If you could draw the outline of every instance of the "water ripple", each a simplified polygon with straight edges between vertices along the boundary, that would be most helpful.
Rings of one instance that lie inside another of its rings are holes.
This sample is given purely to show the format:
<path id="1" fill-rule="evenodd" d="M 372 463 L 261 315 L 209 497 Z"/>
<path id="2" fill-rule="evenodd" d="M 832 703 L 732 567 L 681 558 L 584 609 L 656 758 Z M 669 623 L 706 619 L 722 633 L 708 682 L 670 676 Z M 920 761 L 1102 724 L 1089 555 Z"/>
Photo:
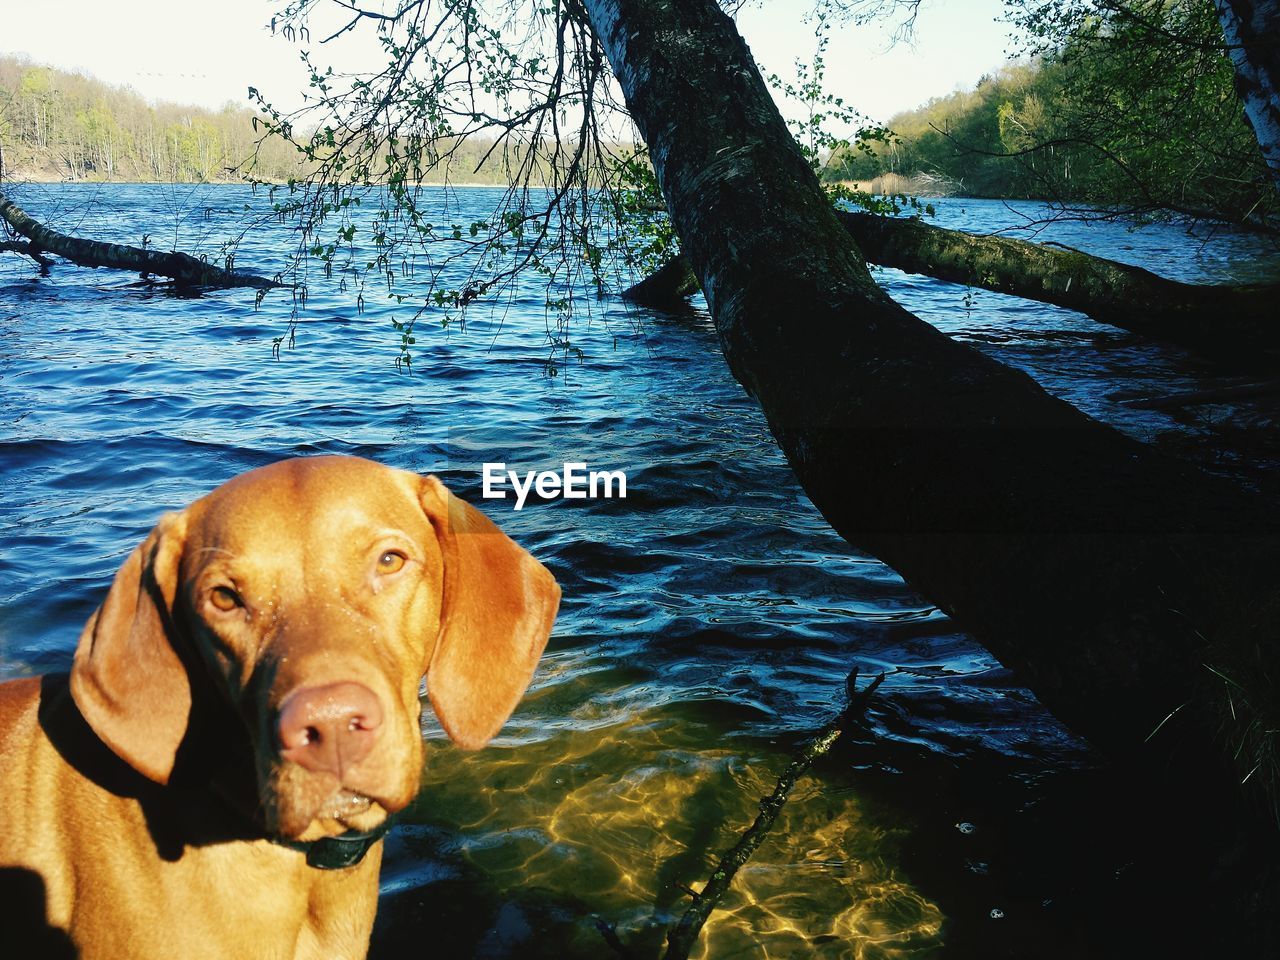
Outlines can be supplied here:
<path id="1" fill-rule="evenodd" d="M 705 314 L 674 320 L 604 301 L 572 334 L 584 355 L 548 377 L 542 294 L 523 287 L 492 316 L 478 309 L 464 330 L 419 324 L 413 375 L 396 372 L 399 308 L 376 300 L 357 315 L 350 294 L 314 279 L 310 307 L 296 323 L 296 346 L 273 357 L 272 340 L 288 332 L 291 302 L 271 294 L 258 311 L 243 290 L 184 299 L 123 286 L 116 277 L 64 267 L 37 283 L 20 264 L 0 263 L 0 457 L 5 493 L 0 509 L 0 677 L 66 667 L 79 631 L 122 559 L 162 512 L 181 506 L 234 475 L 286 455 L 347 452 L 442 476 L 458 494 L 480 503 L 480 463 L 501 461 L 525 471 L 575 460 L 628 473 L 628 499 L 486 504 L 503 528 L 548 563 L 564 587 L 563 613 L 531 692 L 492 750 L 472 756 L 448 749 L 428 714 L 431 757 L 423 799 L 392 838 L 384 880 L 386 923 L 410 922 L 421 904 L 470 903 L 443 955 L 531 956 L 532 930 L 555 930 L 556 956 L 603 956 L 591 914 L 602 913 L 640 945 L 658 941 L 660 931 L 730 837 L 726 825 L 748 821 L 791 744 L 837 710 L 849 668 L 889 675 L 870 717 L 882 750 L 869 765 L 900 774 L 915 751 L 946 759 L 992 753 L 1034 766 L 1079 756 L 1080 749 L 990 657 L 886 567 L 837 538 L 796 485 L 757 408 L 730 377 Z M 940 909 L 903 872 L 893 850 L 917 812 L 857 795 L 834 770 L 827 789 L 806 787 L 708 932 L 717 956 L 768 944 L 758 956 L 890 957 L 926 953 L 939 945 Z M 1173 390 L 1195 379 L 1184 358 L 1062 311 L 880 270 L 880 281 L 912 311 L 1039 379 L 1051 390 L 1143 437 L 1179 428 L 1163 415 L 1128 411 L 1104 399 L 1117 386 L 1154 383 Z M 239 189 L 93 188 L 113 212 L 85 225 L 127 242 L 165 219 L 184 241 L 214 243 L 228 211 L 262 201 Z M 1238 238 L 1200 246 L 1169 232 L 1075 227 L 1054 237 L 1116 256 L 1115 237 L 1134 259 L 1174 267 L 1184 279 L 1223 278 L 1240 253 Z M 279 269 L 291 238 L 279 226 L 250 238 L 238 262 L 268 272 Z M 967 201 L 942 204 L 944 224 L 989 229 L 1005 208 Z M 84 199 L 85 188 L 46 189 L 29 204 Z M 487 191 L 461 192 L 462 216 L 483 216 Z M 191 222 L 180 215 L 195 202 L 214 211 Z"/>

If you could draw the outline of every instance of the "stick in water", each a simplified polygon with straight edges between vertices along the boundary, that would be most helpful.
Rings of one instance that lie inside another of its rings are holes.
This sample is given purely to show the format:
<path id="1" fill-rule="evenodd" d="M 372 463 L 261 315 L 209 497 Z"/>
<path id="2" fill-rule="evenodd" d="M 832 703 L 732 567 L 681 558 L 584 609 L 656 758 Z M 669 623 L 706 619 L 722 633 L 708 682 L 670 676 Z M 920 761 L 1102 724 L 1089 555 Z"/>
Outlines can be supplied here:
<path id="1" fill-rule="evenodd" d="M 871 695 L 885 678 L 882 672 L 861 692 L 855 690 L 859 672 L 855 669 L 847 679 L 848 704 L 842 712 L 819 731 L 816 737 L 800 750 L 780 776 L 772 794 L 760 802 L 761 812 L 752 825 L 720 862 L 708 882 L 668 936 L 668 945 L 663 960 L 686 960 L 703 926 L 730 885 L 738 869 L 744 865 L 763 841 L 788 798 L 796 782 L 818 758 L 827 753 L 848 728 L 858 722 Z"/>

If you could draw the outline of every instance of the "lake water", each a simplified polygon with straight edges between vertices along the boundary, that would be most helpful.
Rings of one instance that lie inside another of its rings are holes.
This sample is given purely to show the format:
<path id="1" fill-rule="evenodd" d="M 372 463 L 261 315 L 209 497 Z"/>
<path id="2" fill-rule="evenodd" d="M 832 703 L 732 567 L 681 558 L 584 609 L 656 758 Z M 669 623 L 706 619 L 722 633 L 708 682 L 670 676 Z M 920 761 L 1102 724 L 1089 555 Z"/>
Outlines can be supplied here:
<path id="1" fill-rule="evenodd" d="M 430 722 L 424 792 L 390 837 L 373 957 L 612 957 L 597 924 L 611 925 L 636 956 L 647 958 L 757 807 L 794 748 L 838 710 L 849 670 L 888 674 L 869 711 L 870 729 L 814 769 L 703 934 L 713 957 L 872 957 L 949 955 L 1078 956 L 1082 944 L 1149 942 L 1132 922 L 1179 910 L 1187 891 L 1142 892 L 1174 868 L 1128 836 L 1147 808 L 1117 799 L 1128 787 L 1042 710 L 1014 677 L 884 565 L 834 536 L 796 484 L 755 406 L 730 377 L 704 312 L 675 318 L 588 297 L 569 334 L 583 355 L 550 370 L 544 292 L 531 282 L 470 311 L 465 328 L 419 322 L 412 374 L 396 368 L 403 309 L 368 290 L 360 313 L 352 290 L 313 275 L 292 349 L 271 349 L 289 324 L 291 297 L 275 292 L 255 311 L 252 291 L 225 291 L 190 300 L 126 285 L 132 278 L 60 265 L 45 279 L 17 257 L 0 261 L 0 679 L 67 668 L 79 629 L 101 599 L 115 569 L 163 511 L 179 507 L 236 474 L 284 456 L 351 453 L 443 477 L 455 492 L 480 504 L 480 462 L 499 461 L 533 470 L 575 460 L 628 473 L 628 499 L 483 504 L 499 525 L 550 567 L 564 589 L 562 613 L 531 691 L 498 740 L 482 753 L 461 755 Z M 1274 411 L 1202 408 L 1180 418 L 1121 407 L 1115 396 L 1239 382 L 1192 357 L 1056 309 L 883 270 L 878 276 L 905 306 L 959 338 L 1023 369 L 1094 416 L 1255 483 L 1271 462 L 1223 443 L 1228 418 L 1273 422 Z M 15 199 L 51 224 L 103 239 L 207 250 L 231 229 L 241 208 L 265 202 L 241 187 L 63 186 L 25 188 Z M 1060 225 L 1038 235 L 1186 280 L 1253 280 L 1280 275 L 1280 257 L 1253 238 L 1227 234 L 1202 242 L 1174 226 Z M 1036 205 L 947 199 L 939 204 L 939 225 L 991 232 L 1040 213 Z M 236 265 L 269 274 L 282 267 L 293 243 L 286 225 L 268 224 L 243 243 Z M 497 194 L 476 188 L 439 198 L 442 222 L 483 219 Z"/>

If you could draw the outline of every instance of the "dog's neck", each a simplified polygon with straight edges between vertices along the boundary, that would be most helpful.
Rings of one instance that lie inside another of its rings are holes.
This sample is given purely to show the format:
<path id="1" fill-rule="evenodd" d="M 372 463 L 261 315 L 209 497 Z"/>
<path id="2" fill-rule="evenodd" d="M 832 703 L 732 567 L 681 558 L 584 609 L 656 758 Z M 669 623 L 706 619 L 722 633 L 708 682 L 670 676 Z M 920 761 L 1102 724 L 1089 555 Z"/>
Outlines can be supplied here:
<path id="1" fill-rule="evenodd" d="M 47 737 L 68 765 L 109 793 L 135 801 L 142 810 L 156 848 L 165 860 L 179 860 L 185 848 L 237 841 L 270 841 L 306 854 L 308 864 L 318 869 L 340 869 L 357 865 L 389 829 L 389 821 L 369 832 L 350 831 L 340 836 L 304 843 L 273 837 L 265 828 L 258 799 L 252 751 L 247 734 L 238 722 L 211 724 L 196 716 L 179 750 L 168 785 L 160 785 L 146 778 L 114 753 L 93 731 L 71 697 L 67 674 L 42 677 L 39 721 Z M 200 730 L 219 729 L 218 736 L 200 734 Z"/>

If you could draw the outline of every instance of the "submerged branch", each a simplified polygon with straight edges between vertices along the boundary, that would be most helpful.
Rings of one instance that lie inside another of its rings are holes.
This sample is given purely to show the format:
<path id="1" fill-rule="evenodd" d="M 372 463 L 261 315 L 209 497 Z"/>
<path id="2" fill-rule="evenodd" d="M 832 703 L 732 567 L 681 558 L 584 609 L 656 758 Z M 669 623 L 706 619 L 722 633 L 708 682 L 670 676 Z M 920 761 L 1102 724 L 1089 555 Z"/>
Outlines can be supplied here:
<path id="1" fill-rule="evenodd" d="M 722 859 L 705 886 L 668 936 L 668 946 L 663 960 L 686 960 L 703 926 L 729 887 L 736 873 L 750 858 L 760 845 L 787 801 L 796 782 L 818 758 L 826 754 L 849 727 L 859 722 L 871 695 L 885 679 L 883 672 L 860 692 L 855 689 L 859 672 L 855 669 L 847 680 L 849 702 L 843 711 L 819 731 L 815 738 L 798 751 L 778 779 L 773 793 L 760 801 L 760 814 L 735 845 Z"/>
<path id="2" fill-rule="evenodd" d="M 1162 277 L 1144 269 L 1072 250 L 1005 237 L 967 234 L 914 220 L 843 211 L 837 215 L 867 260 L 880 265 L 1077 310 L 1103 323 L 1206 353 L 1263 362 L 1280 357 L 1280 324 L 1275 321 L 1274 304 L 1280 300 L 1280 285 L 1187 284 Z M 678 298 L 692 295 L 693 272 L 680 256 L 623 293 L 624 299 L 661 308 Z"/>
<path id="3" fill-rule="evenodd" d="M 51 253 L 84 267 L 105 267 L 169 277 L 181 286 L 215 288 L 250 287 L 263 290 L 286 286 L 283 282 L 246 272 L 224 269 L 182 252 L 168 253 L 125 245 L 105 243 L 73 237 L 48 228 L 33 218 L 0 192 L 0 219 L 28 242 L 24 246 L 18 241 L 6 242 L 0 249 L 21 253 L 36 260 L 45 270 L 53 263 L 43 254 Z"/>
<path id="4" fill-rule="evenodd" d="M 645 306 L 670 311 L 679 310 L 700 288 L 699 282 L 687 260 L 678 252 L 655 271 L 630 287 L 622 293 L 623 299 Z"/>
<path id="5" fill-rule="evenodd" d="M 46 272 L 54 265 L 54 261 L 44 256 L 38 247 L 26 240 L 0 241 L 0 252 L 8 252 L 17 253 L 33 260 L 41 267 L 42 274 Z"/>
<path id="6" fill-rule="evenodd" d="M 1270 397 L 1280 395 L 1280 380 L 1270 380 L 1263 382 L 1251 383 L 1234 386 L 1192 391 L 1188 391 L 1156 396 L 1118 399 L 1122 405 L 1137 409 L 1169 410 L 1198 405 L 1230 402 Z"/>

